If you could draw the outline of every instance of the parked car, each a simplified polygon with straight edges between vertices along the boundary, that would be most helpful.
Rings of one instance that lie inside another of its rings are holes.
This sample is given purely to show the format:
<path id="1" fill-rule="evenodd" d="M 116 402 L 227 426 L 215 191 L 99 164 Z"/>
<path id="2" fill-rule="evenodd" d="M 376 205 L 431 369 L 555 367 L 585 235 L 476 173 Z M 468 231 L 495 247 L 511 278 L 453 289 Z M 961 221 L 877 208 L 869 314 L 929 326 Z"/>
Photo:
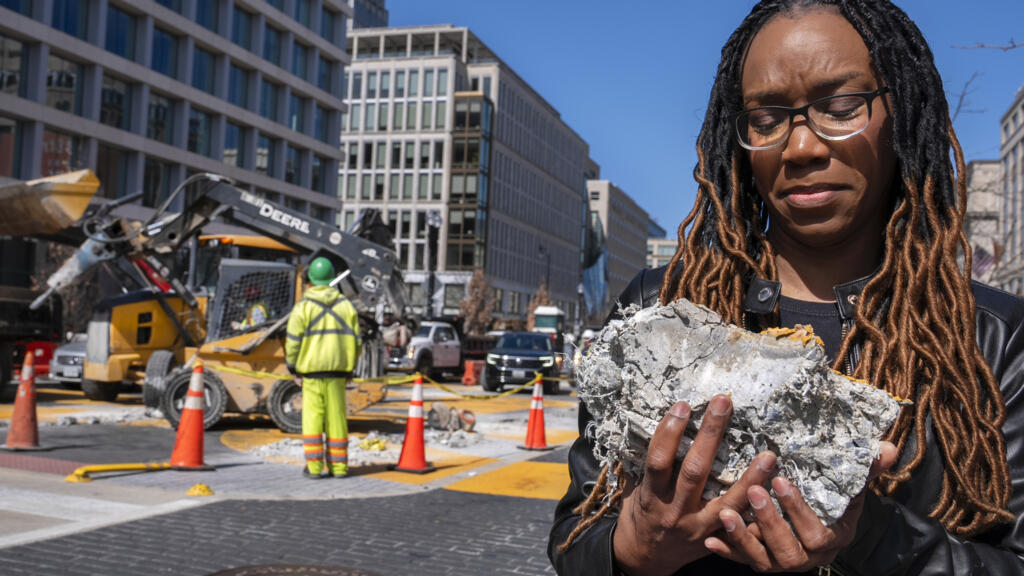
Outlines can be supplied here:
<path id="1" fill-rule="evenodd" d="M 400 347 L 391 347 L 391 356 L 387 366 L 388 370 L 411 372 L 416 371 L 429 376 L 437 375 L 445 371 L 454 372 L 461 370 L 462 364 L 461 344 L 457 332 L 451 324 L 437 321 L 425 321 L 421 323 L 419 331 L 411 338 L 408 345 L 404 349 Z"/>
<path id="2" fill-rule="evenodd" d="M 531 381 L 535 376 L 535 372 L 539 372 L 546 377 L 558 377 L 559 368 L 556 363 L 556 355 L 550 336 L 542 333 L 524 332 L 507 332 L 500 337 L 495 347 L 486 357 L 486 364 L 481 375 L 481 386 L 487 391 L 497 391 L 507 385 L 516 386 Z M 557 394 L 559 390 L 559 380 L 544 380 L 543 384 L 544 394 Z"/>
<path id="3" fill-rule="evenodd" d="M 66 387 L 76 387 L 81 385 L 82 373 L 86 355 L 86 341 L 84 333 L 72 337 L 72 341 L 57 348 L 54 352 L 49 367 L 49 374 L 51 379 L 60 383 Z"/>

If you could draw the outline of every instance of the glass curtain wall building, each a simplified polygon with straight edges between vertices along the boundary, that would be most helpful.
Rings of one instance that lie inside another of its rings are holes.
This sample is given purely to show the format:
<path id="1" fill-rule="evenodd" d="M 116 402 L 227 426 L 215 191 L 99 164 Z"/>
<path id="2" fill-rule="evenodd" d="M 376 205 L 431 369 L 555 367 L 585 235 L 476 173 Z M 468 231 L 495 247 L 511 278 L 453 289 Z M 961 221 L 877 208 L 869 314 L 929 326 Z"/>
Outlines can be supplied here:
<path id="1" fill-rule="evenodd" d="M 432 262 L 437 266 L 434 301 L 443 304 L 443 315 L 456 314 L 474 270 L 482 268 L 500 303 L 496 316 L 509 327 L 523 325 L 529 298 L 549 276 L 552 297 L 572 320 L 576 318 L 581 269 L 580 257 L 587 210 L 585 170 L 590 147 L 552 107 L 466 27 L 434 26 L 350 31 L 348 45 L 353 61 L 346 74 L 348 112 L 342 121 L 342 159 L 338 192 L 344 204 L 338 225 L 348 228 L 364 208 L 380 209 L 395 234 L 397 250 L 414 306 L 424 307 L 426 278 Z M 443 217 L 436 254 L 429 255 L 427 216 L 435 210 Z"/>
<path id="2" fill-rule="evenodd" d="M 345 48 L 345 23 L 353 14 L 345 0 L 167 0 L 140 2 L 124 0 L 0 0 L 0 175 L 27 179 L 90 167 L 101 180 L 101 196 L 116 199 L 142 190 L 144 207 L 157 206 L 185 177 L 202 170 L 226 175 L 254 193 L 291 206 L 316 218 L 333 222 L 339 210 L 337 179 L 323 176 L 336 171 L 342 157 L 338 146 L 343 105 L 343 70 L 350 60 Z"/>

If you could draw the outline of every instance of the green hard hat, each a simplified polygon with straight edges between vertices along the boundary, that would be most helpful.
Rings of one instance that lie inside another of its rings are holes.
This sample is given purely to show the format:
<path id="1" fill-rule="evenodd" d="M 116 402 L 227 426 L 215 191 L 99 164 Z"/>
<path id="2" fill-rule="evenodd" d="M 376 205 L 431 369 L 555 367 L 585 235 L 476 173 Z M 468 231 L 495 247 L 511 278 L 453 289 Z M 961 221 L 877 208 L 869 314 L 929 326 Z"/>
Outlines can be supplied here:
<path id="1" fill-rule="evenodd" d="M 318 286 L 329 285 L 335 276 L 333 264 L 326 258 L 322 257 L 318 257 L 311 262 L 308 272 L 308 276 L 312 284 Z"/>

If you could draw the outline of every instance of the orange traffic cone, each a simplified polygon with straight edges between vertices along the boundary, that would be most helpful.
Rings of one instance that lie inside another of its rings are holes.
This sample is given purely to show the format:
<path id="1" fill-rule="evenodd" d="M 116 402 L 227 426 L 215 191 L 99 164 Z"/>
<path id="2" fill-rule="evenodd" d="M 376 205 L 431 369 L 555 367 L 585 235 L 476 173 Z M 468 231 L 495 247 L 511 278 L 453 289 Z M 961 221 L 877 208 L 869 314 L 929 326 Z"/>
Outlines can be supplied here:
<path id="1" fill-rule="evenodd" d="M 544 418 L 543 397 L 543 379 L 538 379 L 534 385 L 533 393 L 529 415 L 528 426 L 526 437 L 524 445 L 517 447 L 526 450 L 551 450 L 552 448 L 547 445 L 546 438 Z"/>
<path id="2" fill-rule="evenodd" d="M 405 435 L 399 463 L 391 468 L 398 471 L 422 474 L 434 471 L 436 468 L 428 465 L 425 458 L 422 376 L 416 375 L 409 410 Z"/>
<path id="3" fill-rule="evenodd" d="M 474 360 L 464 360 L 464 374 L 461 380 L 465 386 L 475 386 L 479 384 L 479 374 L 482 367 L 482 363 Z"/>
<path id="4" fill-rule="evenodd" d="M 202 363 L 197 361 L 191 377 L 182 412 L 179 421 L 175 445 L 171 457 L 170 463 L 173 468 L 179 470 L 210 470 L 214 468 L 204 464 L 204 399 L 203 368 Z"/>
<path id="5" fill-rule="evenodd" d="M 36 409 L 36 395 L 34 383 L 34 356 L 33 352 L 27 352 L 24 358 L 22 371 L 20 379 L 12 417 L 6 441 L 2 448 L 8 450 L 40 450 L 38 439 L 38 429 Z M 0 385 L 7 385 L 7 383 L 0 383 Z"/>

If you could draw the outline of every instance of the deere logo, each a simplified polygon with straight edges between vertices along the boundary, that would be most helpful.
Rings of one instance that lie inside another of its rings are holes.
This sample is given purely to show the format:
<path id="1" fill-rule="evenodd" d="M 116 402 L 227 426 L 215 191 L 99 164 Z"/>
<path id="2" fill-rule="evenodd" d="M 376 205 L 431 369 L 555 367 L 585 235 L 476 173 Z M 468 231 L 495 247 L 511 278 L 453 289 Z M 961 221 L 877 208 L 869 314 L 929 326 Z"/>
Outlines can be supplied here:
<path id="1" fill-rule="evenodd" d="M 266 203 L 260 206 L 259 213 L 262 217 L 268 218 L 285 226 L 297 230 L 306 234 L 310 234 L 310 227 L 309 222 L 286 213 L 268 203 Z"/>

